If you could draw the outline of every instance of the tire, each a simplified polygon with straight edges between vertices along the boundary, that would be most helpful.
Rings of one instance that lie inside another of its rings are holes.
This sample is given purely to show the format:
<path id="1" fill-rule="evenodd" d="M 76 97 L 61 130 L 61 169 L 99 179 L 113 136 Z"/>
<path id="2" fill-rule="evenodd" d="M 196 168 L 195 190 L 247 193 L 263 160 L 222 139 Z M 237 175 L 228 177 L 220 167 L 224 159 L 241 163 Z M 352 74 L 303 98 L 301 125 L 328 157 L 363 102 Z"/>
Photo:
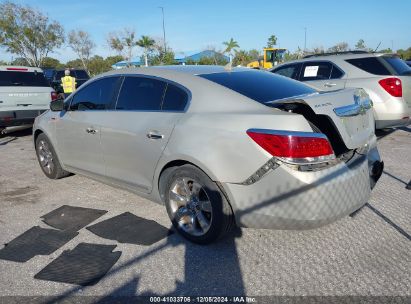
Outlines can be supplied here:
<path id="1" fill-rule="evenodd" d="M 202 171 L 196 167 L 191 165 L 185 165 L 173 168 L 166 174 L 165 179 L 164 195 L 167 212 L 174 227 L 183 237 L 195 243 L 202 244 L 208 244 L 222 237 L 230 231 L 234 223 L 234 218 L 231 206 L 217 185 Z"/>
<path id="2" fill-rule="evenodd" d="M 61 165 L 59 161 L 56 153 L 54 149 L 46 135 L 43 133 L 39 134 L 36 140 L 36 153 L 39 164 L 43 172 L 48 178 L 53 179 L 59 179 L 68 176 L 70 173 L 62 169 Z"/>

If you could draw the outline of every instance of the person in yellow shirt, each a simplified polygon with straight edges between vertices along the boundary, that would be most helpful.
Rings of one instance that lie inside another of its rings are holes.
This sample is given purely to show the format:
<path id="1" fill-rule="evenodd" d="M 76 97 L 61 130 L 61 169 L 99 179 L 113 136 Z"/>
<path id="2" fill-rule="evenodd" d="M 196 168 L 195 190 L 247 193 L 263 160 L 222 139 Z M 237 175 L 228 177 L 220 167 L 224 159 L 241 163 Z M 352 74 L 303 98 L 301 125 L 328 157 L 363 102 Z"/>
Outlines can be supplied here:
<path id="1" fill-rule="evenodd" d="M 62 85 L 65 97 L 66 97 L 76 90 L 76 81 L 75 77 L 70 76 L 70 71 L 71 70 L 67 69 L 65 71 L 65 76 L 61 78 Z"/>

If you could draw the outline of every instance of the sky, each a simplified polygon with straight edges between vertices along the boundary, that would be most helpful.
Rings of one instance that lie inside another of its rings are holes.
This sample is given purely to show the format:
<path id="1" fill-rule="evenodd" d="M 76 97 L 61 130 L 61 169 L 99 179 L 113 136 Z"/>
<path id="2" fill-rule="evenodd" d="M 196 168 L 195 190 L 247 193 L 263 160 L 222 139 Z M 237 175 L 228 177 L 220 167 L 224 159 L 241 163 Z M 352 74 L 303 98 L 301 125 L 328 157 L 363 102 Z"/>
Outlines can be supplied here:
<path id="1" fill-rule="evenodd" d="M 116 53 L 108 48 L 106 40 L 108 33 L 118 31 L 126 27 L 135 29 L 137 36 L 145 35 L 161 38 L 163 34 L 162 27 L 162 16 L 160 6 L 164 7 L 166 38 L 167 43 L 179 57 L 214 46 L 217 50 L 224 48 L 222 42 L 234 38 L 242 49 L 262 49 L 266 44 L 268 37 L 273 34 L 277 36 L 279 46 L 294 51 L 299 47 L 303 48 L 306 27 L 306 46 L 310 49 L 321 46 L 327 48 L 345 40 L 353 48 L 359 39 L 363 39 L 368 47 L 375 48 L 381 42 L 380 49 L 393 47 L 396 49 L 411 47 L 411 16 L 411 0 L 386 1 L 378 0 L 346 0 L 342 1 L 324 0 L 313 0 L 309 1 L 297 0 L 280 1 L 272 0 L 261 1 L 227 0 L 108 0 L 104 1 L 90 0 L 73 0 L 67 1 L 45 0 L 16 0 L 12 2 L 33 6 L 49 16 L 49 18 L 60 22 L 67 31 L 80 29 L 88 31 L 96 44 L 94 53 L 105 57 Z M 66 46 L 49 55 L 63 62 L 77 58 L 75 54 Z M 7 54 L 3 48 L 0 52 L 0 60 L 9 61 L 15 55 Z M 136 49 L 135 58 L 142 52 Z"/>

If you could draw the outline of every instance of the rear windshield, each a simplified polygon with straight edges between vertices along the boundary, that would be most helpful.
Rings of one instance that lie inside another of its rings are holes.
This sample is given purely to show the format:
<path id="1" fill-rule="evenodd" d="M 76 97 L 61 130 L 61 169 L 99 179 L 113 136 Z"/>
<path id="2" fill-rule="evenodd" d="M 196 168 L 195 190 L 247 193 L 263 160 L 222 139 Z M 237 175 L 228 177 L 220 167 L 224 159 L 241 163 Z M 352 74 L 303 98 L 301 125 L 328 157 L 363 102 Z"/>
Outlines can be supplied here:
<path id="1" fill-rule="evenodd" d="M 287 98 L 300 95 L 308 94 L 316 92 L 315 90 L 303 84 L 285 77 L 279 76 L 272 73 L 253 70 L 248 71 L 236 72 L 227 72 L 207 74 L 199 75 L 199 76 L 219 84 L 237 92 L 245 96 L 261 103 L 265 103 L 270 101 Z"/>
<path id="2" fill-rule="evenodd" d="M 89 77 L 87 73 L 83 70 L 76 70 L 75 73 L 75 77 L 79 79 L 89 79 Z"/>
<path id="3" fill-rule="evenodd" d="M 367 58 L 362 58 L 350 59 L 346 60 L 347 62 L 364 71 L 375 75 L 392 75 L 392 73 L 386 68 L 382 62 L 375 57 L 365 57 Z"/>
<path id="4" fill-rule="evenodd" d="M 37 72 L 29 72 L 7 71 L 0 71 L 0 86 L 19 86 L 42 87 L 48 87 L 49 84 L 43 73 Z"/>
<path id="5" fill-rule="evenodd" d="M 395 70 L 398 75 L 411 75 L 411 69 L 406 63 L 406 62 L 401 59 L 397 57 L 391 56 L 382 56 L 384 57 L 380 57 L 384 60 Z"/>

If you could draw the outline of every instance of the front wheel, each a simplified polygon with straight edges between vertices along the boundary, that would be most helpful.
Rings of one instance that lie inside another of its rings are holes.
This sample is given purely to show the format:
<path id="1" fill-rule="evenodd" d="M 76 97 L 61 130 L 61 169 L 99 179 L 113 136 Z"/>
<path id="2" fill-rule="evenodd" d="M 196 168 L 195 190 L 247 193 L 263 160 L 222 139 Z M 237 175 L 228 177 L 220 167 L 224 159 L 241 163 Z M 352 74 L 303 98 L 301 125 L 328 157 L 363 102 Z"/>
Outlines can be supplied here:
<path id="1" fill-rule="evenodd" d="M 186 165 L 174 168 L 170 174 L 167 174 L 167 178 L 165 190 L 165 201 L 168 214 L 176 230 L 186 238 L 195 243 L 204 244 L 210 243 L 226 234 L 231 228 L 234 220 L 232 210 L 227 200 L 218 187 L 206 174 L 197 168 L 191 165 Z"/>
<path id="2" fill-rule="evenodd" d="M 63 177 L 68 176 L 70 173 L 62 169 L 56 153 L 49 140 L 45 134 L 40 134 L 36 140 L 36 152 L 39 164 L 43 172 L 48 178 L 53 179 L 59 179 Z"/>

